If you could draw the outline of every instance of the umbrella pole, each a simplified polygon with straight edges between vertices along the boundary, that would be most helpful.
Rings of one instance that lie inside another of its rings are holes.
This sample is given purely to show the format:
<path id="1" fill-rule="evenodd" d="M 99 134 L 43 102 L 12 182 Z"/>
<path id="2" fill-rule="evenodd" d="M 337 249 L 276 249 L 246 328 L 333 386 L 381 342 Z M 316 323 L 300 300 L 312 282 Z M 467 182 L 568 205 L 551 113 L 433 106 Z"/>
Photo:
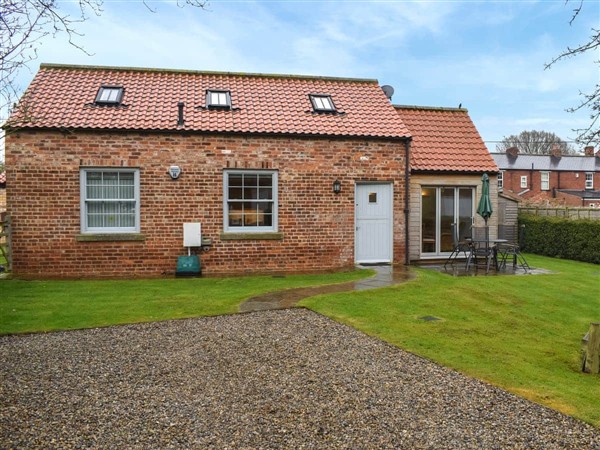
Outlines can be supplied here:
<path id="1" fill-rule="evenodd" d="M 489 249 L 489 235 L 488 220 L 487 218 L 484 218 L 485 225 L 486 243 L 486 249 Z"/>

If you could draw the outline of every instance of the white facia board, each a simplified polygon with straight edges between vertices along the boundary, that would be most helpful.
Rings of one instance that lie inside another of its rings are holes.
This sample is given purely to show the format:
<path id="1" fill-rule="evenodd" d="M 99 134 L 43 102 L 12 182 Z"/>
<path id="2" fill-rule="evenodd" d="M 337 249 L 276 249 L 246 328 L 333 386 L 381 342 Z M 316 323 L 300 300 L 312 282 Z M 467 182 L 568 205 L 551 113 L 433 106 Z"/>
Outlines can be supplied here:
<path id="1" fill-rule="evenodd" d="M 184 223 L 183 226 L 184 233 L 183 246 L 186 247 L 202 247 L 201 224 L 199 223 Z"/>

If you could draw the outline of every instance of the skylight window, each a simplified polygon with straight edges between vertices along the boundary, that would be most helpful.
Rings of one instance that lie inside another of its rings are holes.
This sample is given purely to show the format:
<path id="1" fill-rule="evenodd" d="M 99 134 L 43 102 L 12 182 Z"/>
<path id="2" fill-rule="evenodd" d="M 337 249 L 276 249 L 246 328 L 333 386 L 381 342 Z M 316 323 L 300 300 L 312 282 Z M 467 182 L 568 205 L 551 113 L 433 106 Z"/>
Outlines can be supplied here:
<path id="1" fill-rule="evenodd" d="M 231 96 L 229 91 L 207 90 L 207 98 L 206 103 L 207 107 L 211 108 L 222 108 L 231 109 Z"/>
<path id="2" fill-rule="evenodd" d="M 335 112 L 336 110 L 330 95 L 315 95 L 311 94 L 310 97 L 314 110 L 318 112 Z"/>
<path id="3" fill-rule="evenodd" d="M 99 104 L 120 104 L 123 96 L 124 88 L 117 86 L 101 86 L 97 94 L 95 102 Z"/>

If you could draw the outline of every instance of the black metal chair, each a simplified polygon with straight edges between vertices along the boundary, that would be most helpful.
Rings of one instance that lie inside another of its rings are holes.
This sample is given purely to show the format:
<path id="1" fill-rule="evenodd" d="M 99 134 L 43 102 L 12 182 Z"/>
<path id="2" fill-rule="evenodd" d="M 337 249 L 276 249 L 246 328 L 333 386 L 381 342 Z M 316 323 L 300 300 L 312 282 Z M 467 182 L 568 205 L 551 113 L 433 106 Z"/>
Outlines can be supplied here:
<path id="1" fill-rule="evenodd" d="M 493 262 L 496 261 L 497 254 L 496 253 L 496 248 L 490 243 L 489 232 L 489 227 L 471 227 L 470 253 L 467 259 L 466 269 L 468 272 L 473 262 L 476 268 L 485 264 L 486 273 L 488 273 Z"/>
<path id="2" fill-rule="evenodd" d="M 499 225 L 498 230 L 499 238 L 508 241 L 505 243 L 498 243 L 499 265 L 501 268 L 505 268 L 508 258 L 511 256 L 514 268 L 521 266 L 526 274 L 531 268 L 521 252 L 521 246 L 524 241 L 525 225 L 518 227 L 518 225 Z"/>
<path id="3" fill-rule="evenodd" d="M 445 270 L 448 264 L 453 265 L 455 260 L 463 253 L 465 258 L 468 258 L 469 253 L 471 249 L 471 244 L 466 238 L 470 233 L 470 229 L 459 230 L 456 223 L 451 224 L 453 243 L 453 248 L 452 252 L 444 264 L 444 268 Z"/>

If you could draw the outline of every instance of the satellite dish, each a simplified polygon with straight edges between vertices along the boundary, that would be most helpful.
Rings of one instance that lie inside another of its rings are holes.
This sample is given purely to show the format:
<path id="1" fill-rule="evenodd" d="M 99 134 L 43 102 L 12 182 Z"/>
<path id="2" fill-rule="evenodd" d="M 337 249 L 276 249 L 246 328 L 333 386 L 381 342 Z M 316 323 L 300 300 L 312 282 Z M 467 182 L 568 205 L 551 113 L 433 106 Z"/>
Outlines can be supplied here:
<path id="1" fill-rule="evenodd" d="M 388 85 L 385 85 L 381 87 L 381 88 L 388 99 L 391 100 L 394 93 L 394 89 L 392 86 Z"/>

